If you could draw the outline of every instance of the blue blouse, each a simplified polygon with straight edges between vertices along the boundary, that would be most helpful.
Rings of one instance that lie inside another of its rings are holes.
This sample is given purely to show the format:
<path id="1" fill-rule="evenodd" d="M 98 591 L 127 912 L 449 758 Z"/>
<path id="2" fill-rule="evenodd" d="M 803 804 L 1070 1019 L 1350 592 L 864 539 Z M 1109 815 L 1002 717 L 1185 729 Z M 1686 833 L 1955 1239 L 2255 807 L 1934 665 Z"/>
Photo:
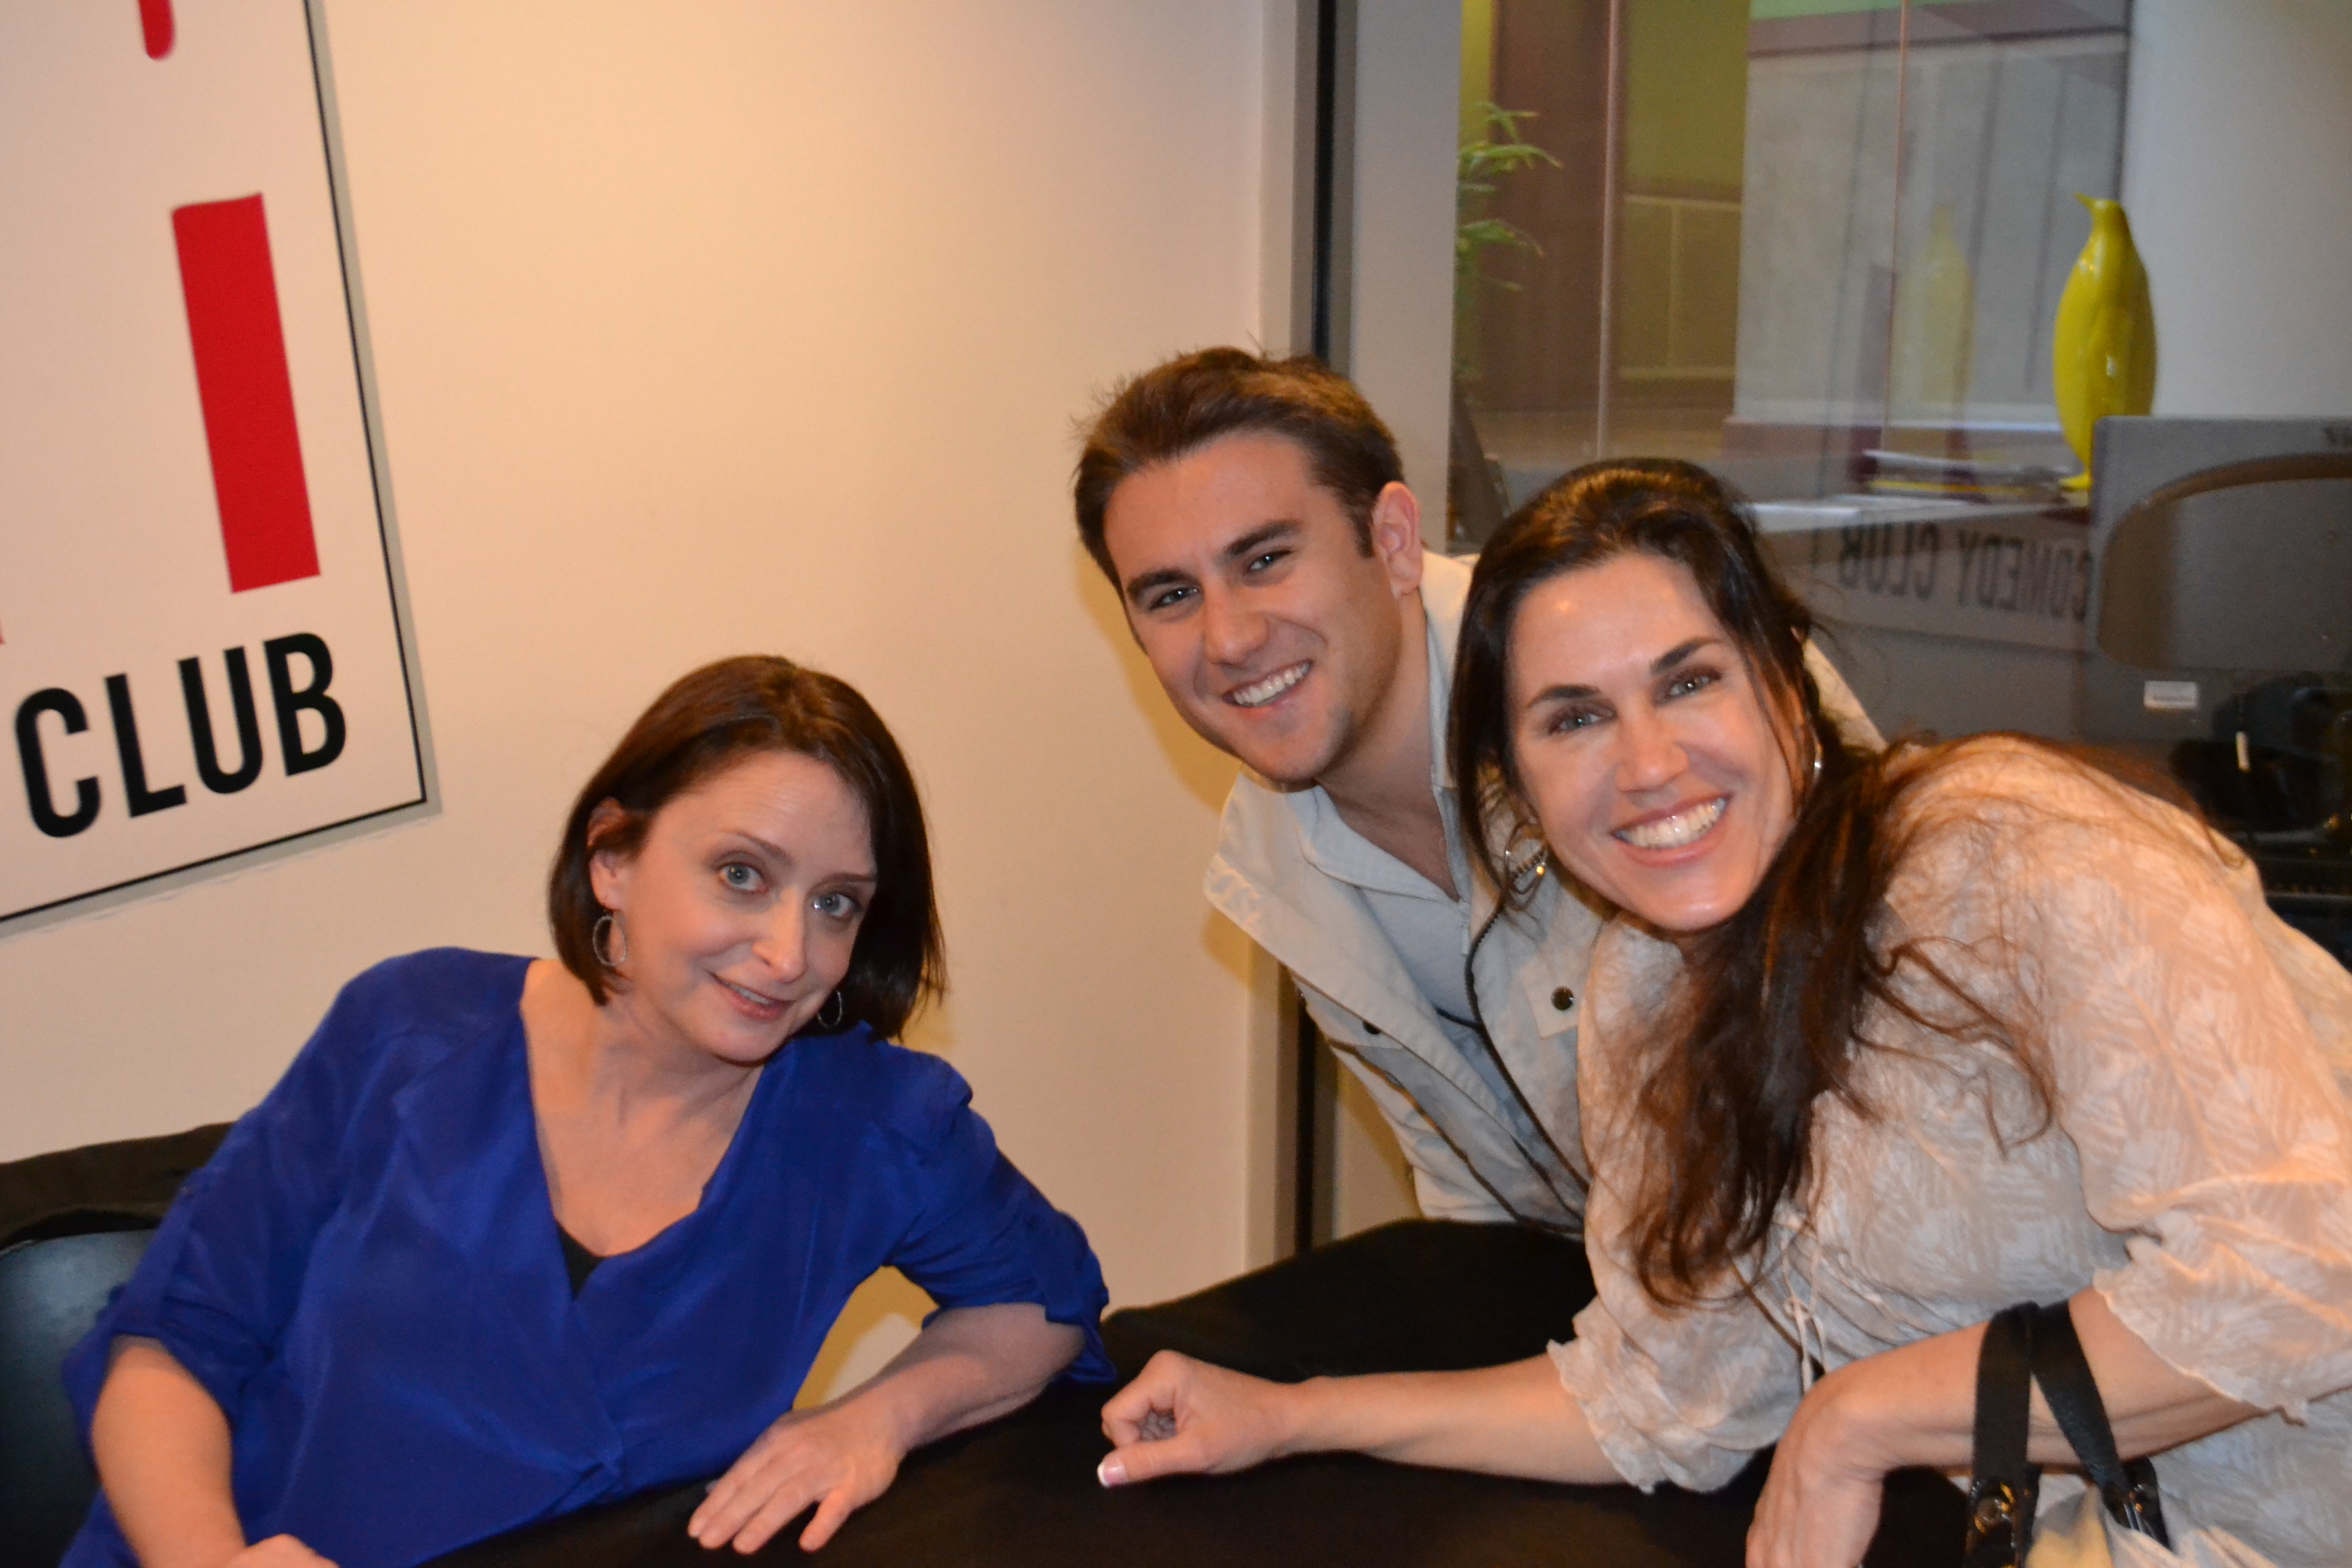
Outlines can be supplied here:
<path id="1" fill-rule="evenodd" d="M 695 1210 L 634 1251 L 608 1258 L 572 1295 L 537 1142 L 519 1001 L 530 960 L 448 949 L 388 961 L 351 982 L 283 1079 L 184 1188 L 142 1265 L 66 1363 L 66 1382 L 86 1432 L 117 1335 L 155 1338 L 212 1394 L 231 1423 L 234 1498 L 250 1540 L 287 1531 L 347 1568 L 413 1564 L 494 1533 L 648 1488 L 718 1475 L 787 1408 L 851 1290 L 883 1265 L 897 1266 L 945 1309 L 1031 1301 L 1087 1336 L 1069 1377 L 1111 1377 L 1096 1324 L 1107 1293 L 1086 1238 L 999 1152 L 960 1075 L 941 1060 L 877 1041 L 867 1029 L 793 1041 L 763 1069 L 741 1123 Z M 101 1494 L 64 1562 L 72 1567 L 136 1563 Z"/>

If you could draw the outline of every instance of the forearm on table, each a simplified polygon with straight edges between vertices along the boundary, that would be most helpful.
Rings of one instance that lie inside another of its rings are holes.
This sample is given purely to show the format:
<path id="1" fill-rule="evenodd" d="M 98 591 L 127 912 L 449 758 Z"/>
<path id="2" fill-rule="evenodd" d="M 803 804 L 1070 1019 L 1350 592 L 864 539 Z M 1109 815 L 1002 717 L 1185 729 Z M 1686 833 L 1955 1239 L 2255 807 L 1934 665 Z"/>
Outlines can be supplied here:
<path id="1" fill-rule="evenodd" d="M 1832 1393 L 1835 1415 L 1853 1440 L 1877 1449 L 1887 1468 L 1916 1465 L 1949 1468 L 1967 1466 L 1970 1459 L 1974 1415 L 1976 1367 L 1984 1325 L 1976 1325 L 1867 1358 L 1842 1369 L 1816 1391 Z M 2072 1316 L 2124 1458 L 2161 1451 L 2262 1414 L 2259 1408 L 2231 1398 L 2168 1363 L 2116 1316 L 2101 1292 L 2088 1289 L 2071 1300 Z M 2030 1454 L 2035 1462 L 2070 1464 L 2076 1459 L 2037 1385 L 2032 1394 Z"/>
<path id="2" fill-rule="evenodd" d="M 1351 1449 L 1402 1463 L 1585 1484 L 1612 1484 L 1622 1479 L 1596 1441 L 1580 1406 L 1561 1384 L 1557 1368 L 1547 1355 L 1471 1372 L 1386 1374 L 1313 1380 L 1288 1387 L 1284 1395 L 1289 1426 L 1280 1448 L 1288 1453 Z"/>
<path id="3" fill-rule="evenodd" d="M 231 1495 L 231 1433 L 223 1411 L 201 1384 L 156 1341 L 127 1337 L 115 1342 L 110 1370 L 93 1414 L 89 1440 L 103 1489 L 121 1531 L 144 1568 L 215 1568 L 247 1545 Z"/>
<path id="4" fill-rule="evenodd" d="M 1048 1321 L 1037 1304 L 1021 1303 L 943 1310 L 879 1374 L 845 1397 L 843 1404 L 859 1403 L 886 1416 L 904 1451 L 1003 1415 L 1028 1404 L 1078 1354 L 1086 1340 L 1078 1328 Z"/>

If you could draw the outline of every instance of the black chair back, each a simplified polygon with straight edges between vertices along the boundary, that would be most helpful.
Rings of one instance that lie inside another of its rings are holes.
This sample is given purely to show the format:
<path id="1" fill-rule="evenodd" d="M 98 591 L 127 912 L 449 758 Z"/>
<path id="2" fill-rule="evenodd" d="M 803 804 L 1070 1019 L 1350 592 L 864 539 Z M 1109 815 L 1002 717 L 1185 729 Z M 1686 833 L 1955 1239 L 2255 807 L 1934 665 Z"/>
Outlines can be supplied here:
<path id="1" fill-rule="evenodd" d="M 151 1226 L 47 1237 L 16 1243 L 0 1253 L 0 1568 L 55 1568 L 87 1513 L 96 1487 L 59 1375 L 64 1356 L 86 1334 L 113 1289 L 130 1278 L 154 1233 Z"/>
<path id="2" fill-rule="evenodd" d="M 216 1123 L 179 1133 L 73 1148 L 0 1163 L 0 1568 L 54 1568 L 87 1513 L 97 1482 L 82 1449 L 60 1377 L 63 1357 L 88 1331 L 113 1289 L 130 1278 L 184 1178 L 209 1159 L 229 1129 Z"/>
<path id="3" fill-rule="evenodd" d="M 8 1527 L 0 1536 L 0 1568 L 55 1568 L 87 1515 L 100 1479 L 89 1468 L 58 1370 L 97 1318 L 111 1290 L 129 1279 L 155 1233 L 151 1226 L 22 1241 L 0 1254 L 0 1515 Z"/>

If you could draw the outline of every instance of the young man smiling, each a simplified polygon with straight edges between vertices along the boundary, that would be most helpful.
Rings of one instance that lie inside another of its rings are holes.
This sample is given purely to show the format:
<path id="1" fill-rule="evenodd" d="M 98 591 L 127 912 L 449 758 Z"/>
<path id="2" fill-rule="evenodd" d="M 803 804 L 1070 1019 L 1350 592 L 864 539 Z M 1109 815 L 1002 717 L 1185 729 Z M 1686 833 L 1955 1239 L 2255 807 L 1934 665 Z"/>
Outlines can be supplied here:
<path id="1" fill-rule="evenodd" d="M 1526 914 L 1498 921 L 1495 889 L 1475 884 L 1459 839 L 1459 801 L 1444 763 L 1446 708 L 1469 567 L 1421 548 L 1421 514 L 1386 428 L 1350 383 L 1307 359 L 1276 361 L 1224 347 L 1178 357 L 1126 382 L 1090 426 L 1074 485 L 1080 539 L 1118 591 L 1130 628 L 1171 701 L 1194 730 L 1250 769 L 1234 784 L 1205 884 L 1209 900 L 1293 973 L 1319 1030 L 1360 1079 L 1400 1140 L 1424 1215 L 1580 1232 L 1585 1186 L 1574 1093 L 1577 1009 L 1600 917 L 1549 872 L 1531 829 L 1503 858 L 1533 892 Z M 1857 735 L 1876 739 L 1832 669 L 1811 656 L 1826 697 Z"/>

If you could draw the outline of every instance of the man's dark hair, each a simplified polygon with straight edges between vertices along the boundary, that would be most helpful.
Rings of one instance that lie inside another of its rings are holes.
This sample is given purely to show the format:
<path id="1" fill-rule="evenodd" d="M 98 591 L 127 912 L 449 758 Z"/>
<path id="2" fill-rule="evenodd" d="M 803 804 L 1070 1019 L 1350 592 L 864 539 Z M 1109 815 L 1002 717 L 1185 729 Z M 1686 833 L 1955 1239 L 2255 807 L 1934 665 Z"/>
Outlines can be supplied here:
<path id="1" fill-rule="evenodd" d="M 1185 354 L 1136 375 L 1118 386 L 1088 429 L 1074 478 L 1075 504 L 1081 541 L 1115 587 L 1118 577 L 1104 540 L 1106 510 L 1118 485 L 1139 471 L 1178 458 L 1227 434 L 1254 433 L 1286 437 L 1304 449 L 1316 482 L 1334 495 L 1354 525 L 1361 552 L 1371 555 L 1371 510 L 1382 489 L 1403 476 L 1393 437 L 1352 384 L 1309 355 L 1273 361 L 1237 348 L 1217 347 Z"/>
<path id="2" fill-rule="evenodd" d="M 844 1026 L 863 1020 L 882 1037 L 897 1036 L 919 1004 L 944 990 L 944 953 L 922 808 L 911 771 L 887 729 L 861 694 L 841 679 L 776 657 L 743 656 L 710 664 L 684 676 L 653 702 L 580 792 L 565 826 L 550 877 L 548 910 L 558 955 L 601 1005 L 618 979 L 598 958 L 592 937 L 604 910 L 591 887 L 590 861 L 601 850 L 631 857 L 640 848 L 656 816 L 669 802 L 754 755 L 781 752 L 810 757 L 829 765 L 864 806 L 877 880 L 841 988 Z M 592 835 L 597 806 L 609 799 L 624 815 Z"/>

